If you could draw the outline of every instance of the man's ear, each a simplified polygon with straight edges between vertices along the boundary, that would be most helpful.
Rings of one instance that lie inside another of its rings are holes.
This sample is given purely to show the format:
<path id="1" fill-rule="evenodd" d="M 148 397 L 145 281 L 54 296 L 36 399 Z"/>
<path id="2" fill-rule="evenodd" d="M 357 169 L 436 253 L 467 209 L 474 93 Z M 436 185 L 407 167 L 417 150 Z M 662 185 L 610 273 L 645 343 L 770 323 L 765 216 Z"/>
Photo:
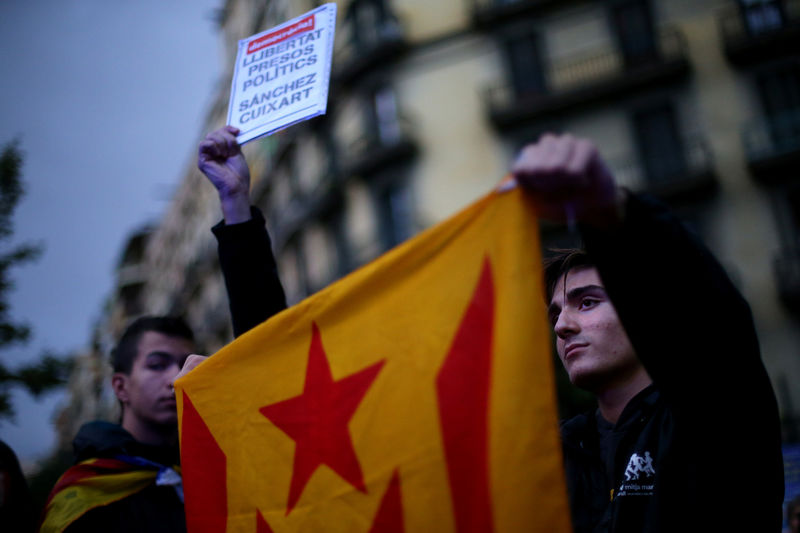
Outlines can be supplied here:
<path id="1" fill-rule="evenodd" d="M 129 376 L 120 372 L 112 374 L 111 382 L 113 391 L 120 402 L 124 405 L 128 403 L 129 399 L 128 386 L 127 388 Z"/>

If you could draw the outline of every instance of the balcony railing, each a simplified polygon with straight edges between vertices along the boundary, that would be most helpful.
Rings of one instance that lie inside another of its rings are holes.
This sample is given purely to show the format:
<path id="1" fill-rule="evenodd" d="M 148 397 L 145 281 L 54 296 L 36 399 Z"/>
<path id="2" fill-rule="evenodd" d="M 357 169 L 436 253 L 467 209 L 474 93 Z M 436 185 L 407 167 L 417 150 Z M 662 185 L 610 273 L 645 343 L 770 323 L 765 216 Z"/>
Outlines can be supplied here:
<path id="1" fill-rule="evenodd" d="M 749 65 L 760 61 L 793 54 L 800 52 L 800 0 L 787 0 L 780 9 L 776 5 L 767 4 L 760 6 L 759 11 L 753 11 L 750 20 L 746 19 L 739 6 L 733 1 L 719 12 L 718 22 L 726 56 L 733 63 L 739 65 Z"/>
<path id="2" fill-rule="evenodd" d="M 387 62 L 403 53 L 408 47 L 401 21 L 395 17 L 377 24 L 371 28 L 372 32 L 366 35 L 364 28 L 353 29 L 351 22 L 351 31 L 360 31 L 357 39 L 355 34 L 336 43 L 333 78 L 336 83 L 342 85 L 347 85 L 377 66 Z"/>
<path id="3" fill-rule="evenodd" d="M 634 65 L 626 64 L 623 52 L 613 49 L 570 57 L 553 63 L 544 74 L 545 90 L 535 93 L 524 93 L 517 90 L 511 82 L 489 88 L 485 95 L 491 119 L 498 128 L 503 129 L 514 127 L 524 122 L 621 97 L 639 89 L 683 77 L 689 73 L 689 65 L 685 40 L 682 34 L 674 29 L 664 29 L 659 33 L 658 53 L 653 56 L 651 61 L 638 62 Z"/>
<path id="4" fill-rule="evenodd" d="M 707 142 L 698 135 L 684 135 L 682 141 L 683 149 L 676 153 L 647 157 L 643 156 L 633 159 L 609 161 L 618 183 L 635 191 L 647 192 L 666 201 L 675 202 L 705 198 L 716 190 L 717 182 L 713 168 L 713 157 Z"/>
<path id="5" fill-rule="evenodd" d="M 515 19 L 521 16 L 538 15 L 555 6 L 562 6 L 567 2 L 555 0 L 465 0 L 468 8 L 472 14 L 473 24 L 477 27 L 483 29 Z"/>
<path id="6" fill-rule="evenodd" d="M 787 307 L 795 311 L 800 311 L 800 248 L 795 247 L 785 249 L 779 252 L 774 259 L 773 266 L 778 293 L 781 300 Z"/>
<path id="7" fill-rule="evenodd" d="M 768 182 L 778 181 L 796 174 L 797 165 L 800 164 L 800 108 L 783 114 L 752 121 L 744 126 L 742 132 L 742 138 L 749 166 L 754 176 L 761 181 Z"/>
<path id="8" fill-rule="evenodd" d="M 344 202 L 343 191 L 339 185 L 339 177 L 333 172 L 328 172 L 318 183 L 314 189 L 302 195 L 296 195 L 277 213 L 270 219 L 270 226 L 274 248 L 280 251 L 288 241 L 310 221 L 323 217 L 337 206 Z"/>
<path id="9" fill-rule="evenodd" d="M 419 149 L 413 138 L 413 128 L 411 122 L 405 117 L 399 116 L 396 121 L 379 124 L 364 133 L 350 143 L 344 156 L 344 171 L 347 176 L 355 176 L 366 177 L 387 166 L 404 163 L 416 155 Z"/>

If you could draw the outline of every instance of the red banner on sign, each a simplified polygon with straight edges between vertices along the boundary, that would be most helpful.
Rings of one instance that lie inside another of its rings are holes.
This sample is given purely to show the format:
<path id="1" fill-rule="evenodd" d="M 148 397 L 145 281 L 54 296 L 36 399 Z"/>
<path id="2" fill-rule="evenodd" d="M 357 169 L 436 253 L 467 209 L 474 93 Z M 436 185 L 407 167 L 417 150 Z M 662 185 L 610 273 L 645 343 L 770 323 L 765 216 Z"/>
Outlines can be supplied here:
<path id="1" fill-rule="evenodd" d="M 284 41 L 301 33 L 315 29 L 315 16 L 311 15 L 289 26 L 267 34 L 252 41 L 248 44 L 247 55 L 267 47 Z"/>

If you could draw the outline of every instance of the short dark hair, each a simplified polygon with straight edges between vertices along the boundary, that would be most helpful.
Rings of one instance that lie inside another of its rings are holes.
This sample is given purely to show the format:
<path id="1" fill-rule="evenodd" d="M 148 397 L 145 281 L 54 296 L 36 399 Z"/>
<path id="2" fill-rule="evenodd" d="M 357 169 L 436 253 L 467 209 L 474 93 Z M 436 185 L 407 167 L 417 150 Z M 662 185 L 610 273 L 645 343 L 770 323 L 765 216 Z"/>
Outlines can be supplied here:
<path id="1" fill-rule="evenodd" d="M 575 268 L 586 268 L 595 266 L 594 261 L 584 249 L 580 248 L 570 248 L 566 249 L 553 249 L 549 250 L 549 254 L 544 261 L 544 272 L 546 295 L 546 305 L 551 302 L 555 288 L 558 282 L 566 273 Z"/>
<path id="2" fill-rule="evenodd" d="M 144 316 L 135 320 L 126 328 L 117 345 L 111 352 L 111 361 L 114 373 L 130 374 L 137 354 L 139 341 L 144 332 L 153 331 L 167 336 L 181 338 L 194 342 L 193 332 L 182 318 L 173 316 Z"/>

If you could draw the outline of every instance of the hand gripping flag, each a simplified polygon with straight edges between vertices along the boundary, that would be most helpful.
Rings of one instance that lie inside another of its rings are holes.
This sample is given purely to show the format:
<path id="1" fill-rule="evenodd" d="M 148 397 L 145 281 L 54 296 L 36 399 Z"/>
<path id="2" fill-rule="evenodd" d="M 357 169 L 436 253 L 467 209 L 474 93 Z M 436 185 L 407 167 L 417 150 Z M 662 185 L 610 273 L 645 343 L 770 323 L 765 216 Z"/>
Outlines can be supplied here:
<path id="1" fill-rule="evenodd" d="M 507 193 L 492 193 L 463 211 L 257 327 L 224 348 L 177 383 L 187 520 L 190 533 L 322 531 L 363 532 L 570 532 L 557 423 L 551 353 L 543 299 L 537 222 L 533 208 L 518 189 Z"/>

